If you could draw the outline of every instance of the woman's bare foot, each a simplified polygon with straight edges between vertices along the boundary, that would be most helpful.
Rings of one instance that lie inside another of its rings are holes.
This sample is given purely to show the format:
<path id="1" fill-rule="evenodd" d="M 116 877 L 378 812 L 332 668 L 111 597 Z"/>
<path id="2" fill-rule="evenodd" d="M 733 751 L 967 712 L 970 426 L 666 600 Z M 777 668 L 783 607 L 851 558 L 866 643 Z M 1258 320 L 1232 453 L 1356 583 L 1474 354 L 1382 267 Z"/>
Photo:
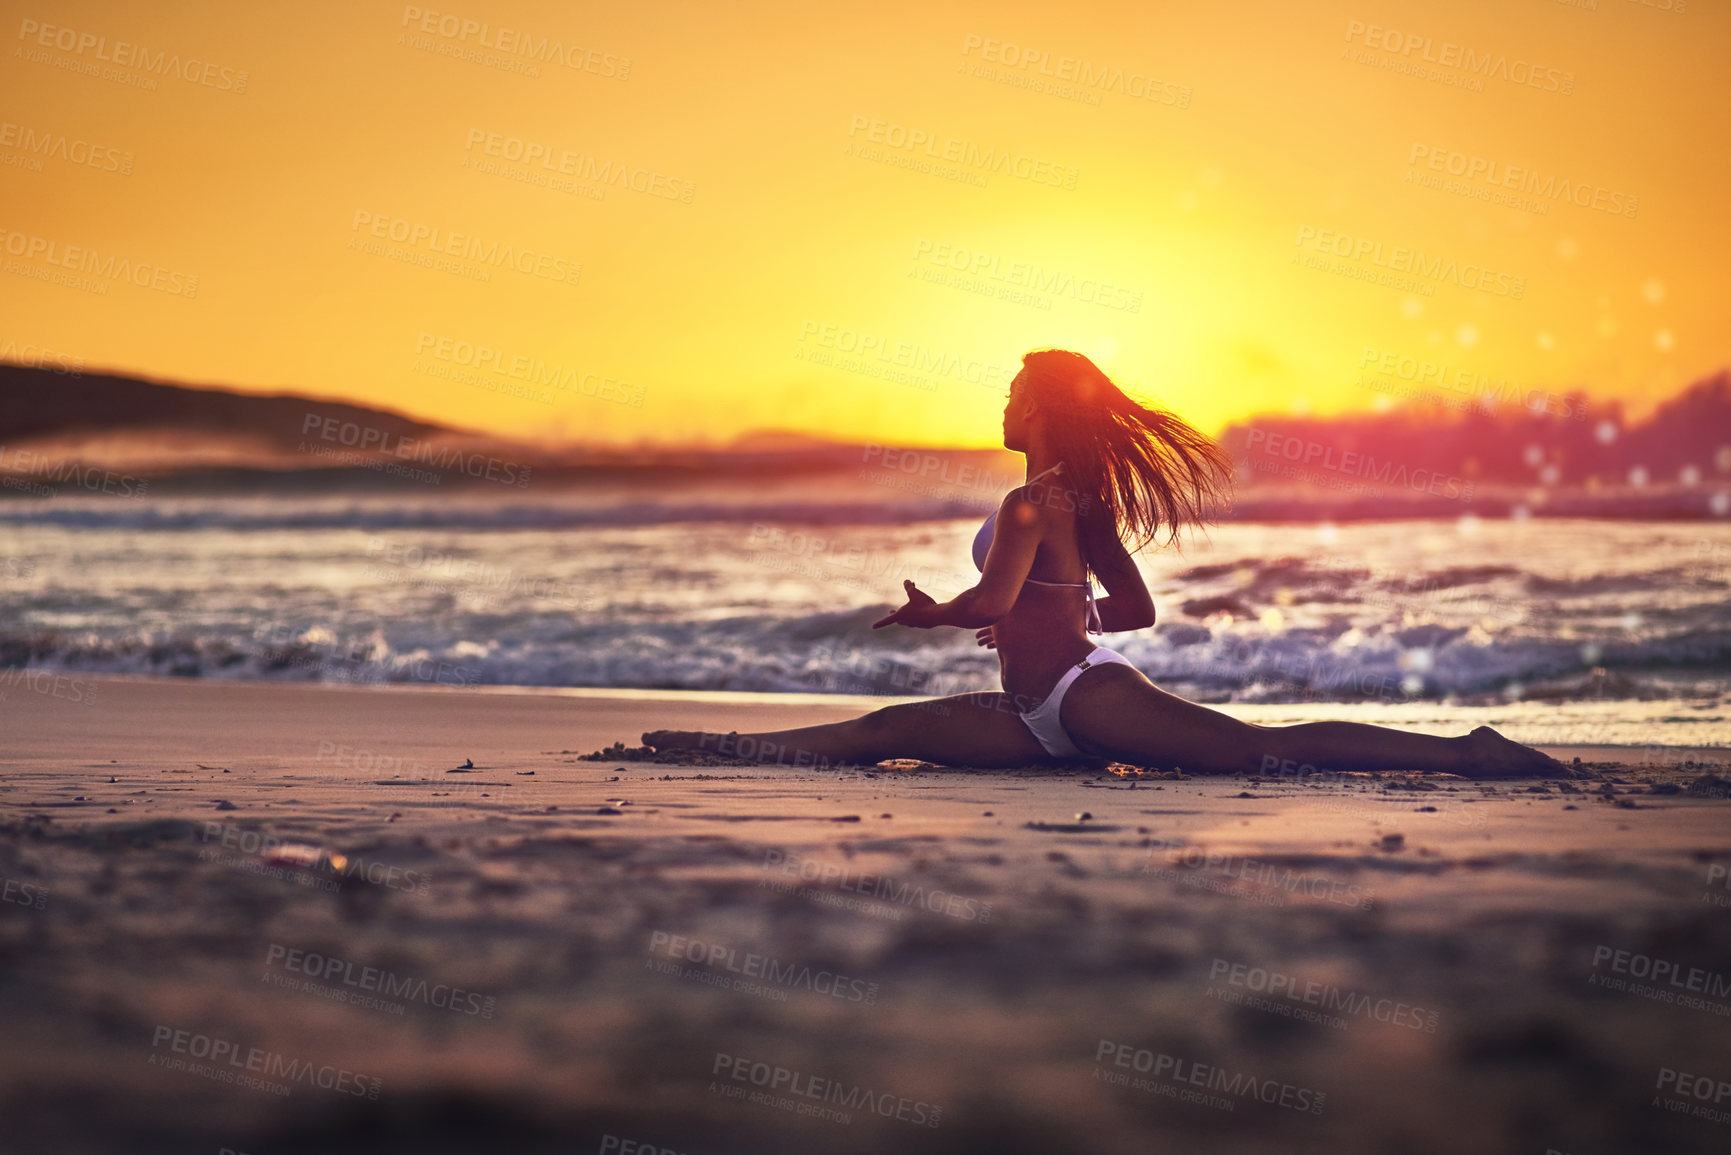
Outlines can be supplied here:
<path id="1" fill-rule="evenodd" d="M 642 732 L 641 739 L 643 744 L 658 750 L 696 748 L 703 737 L 703 732 L 667 730 L 657 730 Z"/>
<path id="2" fill-rule="evenodd" d="M 1571 778 L 1578 776 L 1573 769 L 1535 749 L 1510 740 L 1487 725 L 1474 728 L 1466 738 L 1468 765 L 1457 772 L 1467 777 L 1487 779 L 1494 778 L 1552 777 Z"/>
<path id="3" fill-rule="evenodd" d="M 720 753 L 724 741 L 737 735 L 736 731 L 723 735 L 708 732 L 667 730 L 643 732 L 641 739 L 644 744 L 659 751 L 673 749 L 706 749 Z"/>

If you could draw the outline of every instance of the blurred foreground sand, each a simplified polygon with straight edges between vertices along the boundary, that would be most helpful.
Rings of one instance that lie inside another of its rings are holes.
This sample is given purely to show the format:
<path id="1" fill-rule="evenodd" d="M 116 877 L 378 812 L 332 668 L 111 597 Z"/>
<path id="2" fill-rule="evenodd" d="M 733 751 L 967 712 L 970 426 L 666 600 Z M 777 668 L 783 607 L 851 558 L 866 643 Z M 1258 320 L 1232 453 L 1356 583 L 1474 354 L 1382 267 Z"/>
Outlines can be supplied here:
<path id="1" fill-rule="evenodd" d="M 742 1152 L 1663 1152 L 1731 1149 L 1731 1012 L 1731 805 L 1702 766 L 1618 762 L 1614 750 L 1548 751 L 1587 759 L 1599 780 L 1482 784 L 1395 774 L 1312 781 L 884 767 L 862 771 L 584 761 L 577 756 L 654 728 L 771 729 L 851 716 L 859 702 L 813 705 L 113 679 L 88 706 L 37 694 L 4 706 L 0 788 L 0 1063 L 8 1152 L 626 1152 L 628 1140 L 688 1155 Z"/>

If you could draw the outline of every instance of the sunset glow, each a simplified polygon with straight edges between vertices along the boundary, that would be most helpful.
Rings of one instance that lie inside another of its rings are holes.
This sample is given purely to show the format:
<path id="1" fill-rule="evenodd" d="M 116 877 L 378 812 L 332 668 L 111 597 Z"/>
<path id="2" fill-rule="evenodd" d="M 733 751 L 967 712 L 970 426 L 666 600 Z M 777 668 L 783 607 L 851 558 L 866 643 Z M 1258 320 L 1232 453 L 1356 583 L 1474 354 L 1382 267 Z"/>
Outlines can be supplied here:
<path id="1" fill-rule="evenodd" d="M 1479 2 L 1441 7 L 1356 3 L 1097 7 L 1073 24 L 1063 8 L 884 4 L 858 16 L 789 5 L 313 5 L 263 11 L 230 5 L 8 4 L 0 122 L 1 357 L 77 359 L 84 367 L 258 392 L 308 392 L 527 439 L 720 442 L 757 428 L 899 444 L 992 445 L 1007 383 L 1027 349 L 1054 344 L 1086 352 L 1127 387 L 1166 402 L 1209 431 L 1257 413 L 1371 411 L 1383 395 L 1358 382 L 1372 361 L 1411 375 L 1460 373 L 1626 400 L 1637 413 L 1731 361 L 1721 281 L 1731 260 L 1723 55 L 1730 15 L 1714 4 Z"/>

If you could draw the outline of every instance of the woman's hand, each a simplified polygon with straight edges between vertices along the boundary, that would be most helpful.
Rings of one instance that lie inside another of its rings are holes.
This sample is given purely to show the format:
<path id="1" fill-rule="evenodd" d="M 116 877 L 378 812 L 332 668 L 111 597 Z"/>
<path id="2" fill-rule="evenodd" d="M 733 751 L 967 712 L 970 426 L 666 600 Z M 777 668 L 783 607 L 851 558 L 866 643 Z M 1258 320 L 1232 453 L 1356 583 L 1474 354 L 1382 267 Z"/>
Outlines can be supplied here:
<path id="1" fill-rule="evenodd" d="M 904 585 L 908 599 L 907 604 L 873 624 L 873 630 L 893 623 L 916 628 L 932 628 L 940 624 L 935 613 L 938 603 L 928 595 L 918 590 L 912 579 L 904 579 Z"/>
<path id="2" fill-rule="evenodd" d="M 987 626 L 976 631 L 977 644 L 986 648 L 996 650 L 996 646 L 994 630 L 994 626 Z"/>

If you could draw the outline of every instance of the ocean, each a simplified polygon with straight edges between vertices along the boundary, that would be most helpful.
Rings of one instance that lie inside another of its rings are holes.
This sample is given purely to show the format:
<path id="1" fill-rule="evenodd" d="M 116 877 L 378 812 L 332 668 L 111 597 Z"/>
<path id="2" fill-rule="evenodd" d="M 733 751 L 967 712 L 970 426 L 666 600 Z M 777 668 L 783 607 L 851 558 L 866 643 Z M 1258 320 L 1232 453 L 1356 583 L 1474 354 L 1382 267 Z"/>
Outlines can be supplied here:
<path id="1" fill-rule="evenodd" d="M 970 539 L 997 494 L 959 501 L 843 501 L 818 486 L 787 481 L 737 490 L 617 491 L 504 499 L 439 495 L 68 498 L 0 503 L 0 693 L 30 671 L 367 684 L 542 687 L 922 697 L 998 688 L 996 656 L 965 630 L 871 629 L 910 578 L 941 601 L 974 582 Z M 1257 716 L 1417 716 L 1490 705 L 1530 720 L 1576 718 L 1554 741 L 1731 745 L 1718 705 L 1731 706 L 1731 523 L 1464 517 L 1338 524 L 1221 523 L 1182 546 L 1137 555 L 1158 607 L 1155 628 L 1102 638 L 1163 687 L 1197 701 L 1255 706 Z"/>

